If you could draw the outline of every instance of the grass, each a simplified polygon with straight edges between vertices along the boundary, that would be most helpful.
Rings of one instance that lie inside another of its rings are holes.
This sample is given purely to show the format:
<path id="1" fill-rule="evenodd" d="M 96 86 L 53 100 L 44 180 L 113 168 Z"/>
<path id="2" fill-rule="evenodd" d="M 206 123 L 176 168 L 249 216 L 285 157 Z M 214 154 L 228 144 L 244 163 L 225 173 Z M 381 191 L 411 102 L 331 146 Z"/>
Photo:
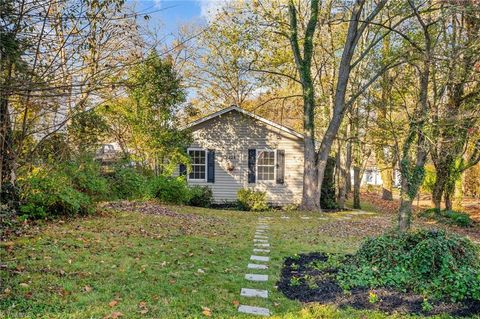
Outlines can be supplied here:
<path id="1" fill-rule="evenodd" d="M 339 310 L 332 306 L 306 305 L 285 298 L 275 287 L 284 257 L 299 253 L 314 251 L 353 253 L 361 241 L 356 237 L 338 238 L 322 234 L 317 228 L 323 223 L 331 223 L 335 228 L 335 220 L 346 213 L 329 214 L 327 220 L 319 220 L 315 214 L 308 221 L 300 218 L 308 213 L 288 212 L 249 213 L 229 210 L 217 210 L 175 206 L 169 208 L 181 215 L 175 216 L 155 215 L 127 212 L 109 212 L 98 216 L 46 224 L 28 234 L 3 244 L 0 252 L 0 318 L 200 318 L 204 317 L 225 318 L 248 318 L 236 312 L 237 304 L 256 305 L 269 308 L 276 318 L 388 318 L 383 313 L 349 310 Z M 269 283 L 249 283 L 243 278 L 249 258 L 252 253 L 254 232 L 258 216 L 274 215 L 269 232 L 272 247 L 270 269 L 263 272 L 270 275 Z M 268 289 L 271 295 L 266 300 L 239 297 L 241 287 Z M 291 219 L 281 219 L 279 215 L 287 215 Z M 352 219 L 367 218 L 358 216 Z"/>

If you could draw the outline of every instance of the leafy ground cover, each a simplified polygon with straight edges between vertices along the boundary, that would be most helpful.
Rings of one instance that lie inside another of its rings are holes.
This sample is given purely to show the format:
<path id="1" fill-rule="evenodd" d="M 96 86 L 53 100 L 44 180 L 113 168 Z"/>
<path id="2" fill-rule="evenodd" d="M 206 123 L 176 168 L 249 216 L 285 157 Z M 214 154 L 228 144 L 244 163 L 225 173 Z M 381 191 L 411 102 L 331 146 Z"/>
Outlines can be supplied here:
<path id="1" fill-rule="evenodd" d="M 351 261 L 352 256 L 348 255 L 326 254 L 318 252 L 314 253 L 296 255 L 286 258 L 282 272 L 281 278 L 278 283 L 279 289 L 290 298 L 306 302 L 318 302 L 322 304 L 328 304 L 343 308 L 347 307 L 358 309 L 380 310 L 383 312 L 405 314 L 443 315 L 450 314 L 454 316 L 471 316 L 480 314 L 480 303 L 474 301 L 454 302 L 432 301 L 419 294 L 384 287 L 376 289 L 360 288 L 351 289 L 348 293 L 344 293 L 338 277 L 341 266 Z"/>
<path id="2" fill-rule="evenodd" d="M 389 316 L 380 312 L 345 309 L 317 304 L 306 304 L 285 297 L 276 287 L 284 259 L 291 255 L 316 251 L 345 254 L 354 253 L 363 238 L 370 234 L 356 229 L 359 224 L 365 229 L 390 229 L 393 221 L 391 217 L 374 214 L 360 215 L 350 212 L 323 214 L 310 214 L 299 212 L 268 212 L 258 213 L 179 206 L 164 207 L 152 202 L 122 202 L 105 206 L 100 215 L 53 222 L 31 228 L 21 235 L 2 242 L 0 250 L 0 318 L 199 318 L 203 317 L 226 318 L 245 318 L 249 316 L 236 313 L 237 304 L 257 305 L 270 308 L 276 318 L 385 318 Z M 271 293 L 267 300 L 252 300 L 240 297 L 239 290 L 247 284 L 243 278 L 251 251 L 257 216 L 273 216 L 270 229 L 272 249 L 268 283 L 248 284 L 250 288 L 268 289 Z M 393 315 L 389 317 L 405 318 L 405 315 Z M 288 220 L 279 217 L 288 215 Z"/>

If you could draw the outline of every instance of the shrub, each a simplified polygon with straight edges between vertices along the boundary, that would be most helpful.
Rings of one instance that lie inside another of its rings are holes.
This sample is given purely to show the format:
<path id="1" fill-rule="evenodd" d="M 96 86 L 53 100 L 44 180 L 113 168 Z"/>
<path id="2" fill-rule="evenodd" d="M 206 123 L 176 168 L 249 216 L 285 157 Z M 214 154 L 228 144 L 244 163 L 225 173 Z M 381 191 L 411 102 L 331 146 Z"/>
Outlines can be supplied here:
<path id="1" fill-rule="evenodd" d="M 73 187 L 77 190 L 91 197 L 93 201 L 105 200 L 109 198 L 110 192 L 109 183 L 107 179 L 101 175 L 100 169 L 100 165 L 91 158 L 83 158 L 81 159 L 64 164 L 60 169 L 63 172 L 68 176 L 71 181 Z"/>
<path id="2" fill-rule="evenodd" d="M 237 199 L 238 205 L 241 210 L 250 211 L 265 211 L 269 209 L 266 199 L 266 193 L 261 191 L 256 191 L 244 188 L 237 191 Z"/>
<path id="3" fill-rule="evenodd" d="M 433 208 L 424 211 L 419 214 L 421 217 L 433 219 L 445 224 L 452 224 L 463 227 L 467 227 L 472 226 L 473 222 L 469 215 L 465 213 L 451 210 L 440 210 Z"/>
<path id="4" fill-rule="evenodd" d="M 467 227 L 472 226 L 473 222 L 469 215 L 465 213 L 451 210 L 446 210 L 442 212 L 442 216 L 446 218 L 452 223 L 459 226 L 463 227 Z"/>
<path id="5" fill-rule="evenodd" d="M 341 267 L 337 278 L 342 287 L 348 290 L 356 287 L 371 288 L 390 287 L 405 291 L 413 291 L 437 299 L 449 299 L 453 301 L 468 299 L 480 300 L 480 261 L 477 249 L 468 239 L 441 231 L 423 231 L 402 234 L 398 233 L 389 234 L 366 240 L 354 256 Z"/>
<path id="6" fill-rule="evenodd" d="M 190 199 L 190 191 L 184 177 L 175 177 L 159 176 L 152 179 L 150 183 L 150 193 L 152 197 L 156 198 L 162 202 L 166 203 L 179 204 L 187 204 Z"/>
<path id="7" fill-rule="evenodd" d="M 147 191 L 147 179 L 143 175 L 139 173 L 133 167 L 117 166 L 111 175 L 111 190 L 113 198 L 122 199 L 135 199 L 143 197 Z"/>
<path id="8" fill-rule="evenodd" d="M 212 203 L 213 199 L 213 194 L 211 188 L 207 186 L 197 186 L 199 185 L 190 187 L 190 198 L 188 204 L 192 206 L 203 207 L 210 207 Z"/>
<path id="9" fill-rule="evenodd" d="M 75 189 L 68 175 L 63 172 L 41 172 L 31 176 L 22 182 L 22 202 L 26 203 L 19 208 L 25 218 L 42 218 L 47 216 L 47 214 L 58 215 L 71 215 L 92 213 L 94 210 L 94 206 L 89 196 Z"/>

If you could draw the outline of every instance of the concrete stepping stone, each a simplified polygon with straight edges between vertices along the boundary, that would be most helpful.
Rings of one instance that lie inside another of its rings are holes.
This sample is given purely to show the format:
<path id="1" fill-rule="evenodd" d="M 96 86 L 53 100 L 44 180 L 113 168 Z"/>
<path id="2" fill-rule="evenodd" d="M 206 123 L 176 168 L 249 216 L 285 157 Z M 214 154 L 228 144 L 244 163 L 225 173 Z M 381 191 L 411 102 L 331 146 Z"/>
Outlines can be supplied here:
<path id="1" fill-rule="evenodd" d="M 267 290 L 263 290 L 246 288 L 242 288 L 241 291 L 240 295 L 244 297 L 251 297 L 268 298 L 268 292 Z"/>
<path id="2" fill-rule="evenodd" d="M 251 255 L 250 260 L 257 261 L 267 262 L 269 261 L 269 257 L 267 256 L 261 256 L 255 255 Z"/>
<path id="3" fill-rule="evenodd" d="M 257 264 L 249 263 L 247 266 L 247 268 L 252 269 L 268 269 L 268 266 L 266 265 L 261 264 Z"/>
<path id="4" fill-rule="evenodd" d="M 269 309 L 261 307 L 250 306 L 246 305 L 240 305 L 238 308 L 238 312 L 244 313 L 247 314 L 265 316 L 270 316 L 270 312 Z"/>
<path id="5" fill-rule="evenodd" d="M 266 231 L 264 230 L 256 230 L 256 234 L 266 234 Z"/>
<path id="6" fill-rule="evenodd" d="M 328 218 L 326 217 L 320 217 L 317 219 L 322 220 L 328 220 Z"/>
<path id="7" fill-rule="evenodd" d="M 305 216 L 301 216 L 301 219 L 310 219 L 310 217 Z"/>
<path id="8" fill-rule="evenodd" d="M 255 235 L 255 238 L 258 239 L 268 239 L 268 236 L 260 235 Z"/>
<path id="9" fill-rule="evenodd" d="M 264 243 L 268 243 L 268 239 L 255 239 L 252 241 L 257 242 Z"/>
<path id="10" fill-rule="evenodd" d="M 257 226 L 257 229 L 267 229 L 270 227 L 267 225 L 261 225 Z"/>
<path id="11" fill-rule="evenodd" d="M 255 252 L 261 252 L 268 253 L 271 251 L 267 249 L 263 249 L 255 248 L 252 250 Z"/>
<path id="12" fill-rule="evenodd" d="M 253 281 L 262 281 L 260 282 L 268 281 L 268 275 L 260 274 L 246 274 L 245 277 L 246 280 Z"/>
<path id="13" fill-rule="evenodd" d="M 254 243 L 254 246 L 259 247 L 270 247 L 270 244 L 266 243 Z"/>
<path id="14" fill-rule="evenodd" d="M 291 217 L 285 216 L 281 216 L 281 219 L 288 219 Z"/>

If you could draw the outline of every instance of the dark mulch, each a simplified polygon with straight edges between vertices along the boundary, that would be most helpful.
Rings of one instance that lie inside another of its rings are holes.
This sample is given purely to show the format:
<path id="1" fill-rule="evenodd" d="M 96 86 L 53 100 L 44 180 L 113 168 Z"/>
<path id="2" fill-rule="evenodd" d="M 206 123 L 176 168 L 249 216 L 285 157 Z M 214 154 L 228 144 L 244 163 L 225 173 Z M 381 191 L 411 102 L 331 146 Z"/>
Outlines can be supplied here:
<path id="1" fill-rule="evenodd" d="M 427 312 L 423 310 L 422 305 L 424 297 L 410 292 L 401 292 L 386 288 L 372 290 L 364 289 L 354 289 L 345 294 L 335 279 L 338 270 L 333 268 L 319 269 L 312 267 L 311 262 L 321 263 L 328 261 L 328 256 L 322 253 L 316 252 L 286 258 L 282 270 L 280 279 L 277 285 L 279 290 L 290 299 L 294 299 L 303 302 L 317 302 L 337 305 L 342 308 L 349 307 L 356 309 L 378 310 L 387 313 L 403 313 L 429 315 L 446 314 L 454 316 L 471 316 L 480 313 L 480 303 L 475 301 L 469 301 L 461 303 L 431 302 L 433 310 Z M 374 303 L 370 302 L 370 292 L 374 292 L 378 297 L 378 301 Z"/>

